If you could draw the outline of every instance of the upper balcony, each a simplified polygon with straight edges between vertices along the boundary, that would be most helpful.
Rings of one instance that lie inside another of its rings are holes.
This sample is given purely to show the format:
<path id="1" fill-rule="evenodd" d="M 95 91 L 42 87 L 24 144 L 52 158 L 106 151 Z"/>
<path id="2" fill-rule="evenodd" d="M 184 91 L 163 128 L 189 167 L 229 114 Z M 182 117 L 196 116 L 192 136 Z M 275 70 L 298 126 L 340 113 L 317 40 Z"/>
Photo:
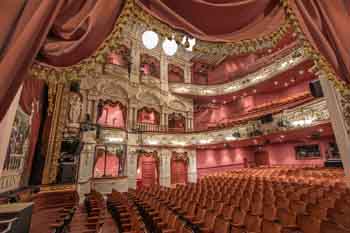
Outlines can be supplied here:
<path id="1" fill-rule="evenodd" d="M 268 80 L 300 64 L 308 59 L 308 57 L 304 55 L 303 48 L 297 48 L 290 53 L 271 64 L 263 67 L 254 72 L 249 74 L 242 78 L 226 83 L 222 84 L 210 85 L 202 85 L 186 83 L 169 83 L 169 90 L 174 93 L 183 95 L 194 96 L 203 96 L 205 97 L 227 95 L 244 89 L 258 84 Z"/>

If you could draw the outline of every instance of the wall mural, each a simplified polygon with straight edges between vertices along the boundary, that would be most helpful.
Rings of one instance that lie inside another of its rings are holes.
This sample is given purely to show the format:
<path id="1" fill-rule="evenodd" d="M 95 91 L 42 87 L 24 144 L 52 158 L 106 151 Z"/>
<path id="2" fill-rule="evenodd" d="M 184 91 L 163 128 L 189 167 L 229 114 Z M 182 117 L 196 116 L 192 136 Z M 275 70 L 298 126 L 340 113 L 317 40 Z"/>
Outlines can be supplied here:
<path id="1" fill-rule="evenodd" d="M 4 192 L 18 188 L 20 185 L 23 171 L 23 167 L 24 161 L 28 153 L 30 129 L 31 125 L 31 116 L 27 115 L 20 107 L 18 107 L 12 129 L 4 163 L 3 170 L 2 174 L 0 178 L 0 188 L 1 192 Z"/>

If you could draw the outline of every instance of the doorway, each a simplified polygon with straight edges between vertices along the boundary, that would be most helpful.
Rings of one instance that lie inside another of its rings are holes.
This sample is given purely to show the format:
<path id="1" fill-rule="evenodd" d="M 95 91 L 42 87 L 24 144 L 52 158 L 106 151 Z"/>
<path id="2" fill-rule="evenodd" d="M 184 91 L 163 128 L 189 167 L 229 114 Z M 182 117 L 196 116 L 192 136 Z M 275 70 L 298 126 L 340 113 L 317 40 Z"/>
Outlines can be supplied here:
<path id="1" fill-rule="evenodd" d="M 171 184 L 186 184 L 188 179 L 188 171 L 187 173 L 188 167 L 188 161 L 187 154 L 185 153 L 179 153 L 173 152 L 172 158 L 171 161 Z"/>
<path id="2" fill-rule="evenodd" d="M 151 186 L 159 183 L 159 182 L 158 161 L 156 155 L 153 155 L 153 153 L 147 153 L 140 155 L 138 159 L 137 172 L 137 181 L 138 187 L 149 187 Z"/>
<path id="3" fill-rule="evenodd" d="M 254 154 L 255 158 L 255 162 L 256 166 L 268 166 L 270 165 L 269 156 L 268 152 L 266 151 L 256 151 Z"/>

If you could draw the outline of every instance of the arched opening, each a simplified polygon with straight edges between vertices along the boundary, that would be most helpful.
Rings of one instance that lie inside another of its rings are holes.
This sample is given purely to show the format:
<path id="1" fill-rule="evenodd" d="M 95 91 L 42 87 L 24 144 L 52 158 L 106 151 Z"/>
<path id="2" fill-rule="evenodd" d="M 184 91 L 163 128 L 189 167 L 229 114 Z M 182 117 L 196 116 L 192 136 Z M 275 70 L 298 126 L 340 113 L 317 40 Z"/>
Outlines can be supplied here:
<path id="1" fill-rule="evenodd" d="M 137 187 L 148 187 L 157 184 L 159 184 L 159 159 L 157 155 L 157 152 L 147 152 L 141 151 L 138 156 L 137 165 Z"/>
<path id="2" fill-rule="evenodd" d="M 171 183 L 172 185 L 181 184 L 186 184 L 188 180 L 188 159 L 187 152 L 181 153 L 174 152 L 172 153 L 171 162 Z"/>
<path id="3" fill-rule="evenodd" d="M 117 152 L 113 153 L 107 150 L 106 146 L 96 147 L 95 154 L 94 169 L 93 174 L 94 178 L 112 177 L 116 177 L 119 176 L 120 168 L 120 156 Z"/>
<path id="4" fill-rule="evenodd" d="M 142 124 L 159 125 L 160 123 L 160 113 L 153 108 L 142 107 L 144 108 L 139 109 L 137 113 L 137 119 L 138 123 Z"/>
<path id="5" fill-rule="evenodd" d="M 105 101 L 100 100 L 98 107 L 98 124 L 109 127 L 125 129 L 126 115 L 126 107 L 118 101 L 114 102 L 109 100 Z"/>
<path id="6" fill-rule="evenodd" d="M 182 114 L 178 113 L 170 113 L 168 119 L 168 126 L 169 130 L 174 131 L 184 131 L 186 128 L 186 119 Z"/>

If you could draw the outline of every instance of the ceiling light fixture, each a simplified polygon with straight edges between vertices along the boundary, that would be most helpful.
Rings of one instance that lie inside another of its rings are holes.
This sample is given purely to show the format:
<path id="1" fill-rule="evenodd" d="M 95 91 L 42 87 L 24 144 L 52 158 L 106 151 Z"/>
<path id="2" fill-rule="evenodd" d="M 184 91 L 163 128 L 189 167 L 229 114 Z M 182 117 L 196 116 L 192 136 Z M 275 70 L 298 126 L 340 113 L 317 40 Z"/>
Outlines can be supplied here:
<path id="1" fill-rule="evenodd" d="M 146 48 L 150 50 L 155 48 L 157 45 L 159 41 L 159 38 L 157 34 L 153 31 L 147 30 L 149 31 L 145 31 L 142 35 L 142 40 L 143 44 Z"/>
<path id="2" fill-rule="evenodd" d="M 186 36 L 184 36 L 182 40 L 181 44 L 184 45 L 185 49 L 188 51 L 193 51 L 193 47 L 194 47 L 196 43 L 196 39 L 194 38 L 190 38 Z"/>
<path id="3" fill-rule="evenodd" d="M 175 55 L 176 51 L 177 53 L 178 46 L 175 40 L 174 39 L 168 40 L 170 39 L 165 39 L 163 42 L 162 47 L 164 51 L 164 52 L 167 56 L 171 56 Z"/>

